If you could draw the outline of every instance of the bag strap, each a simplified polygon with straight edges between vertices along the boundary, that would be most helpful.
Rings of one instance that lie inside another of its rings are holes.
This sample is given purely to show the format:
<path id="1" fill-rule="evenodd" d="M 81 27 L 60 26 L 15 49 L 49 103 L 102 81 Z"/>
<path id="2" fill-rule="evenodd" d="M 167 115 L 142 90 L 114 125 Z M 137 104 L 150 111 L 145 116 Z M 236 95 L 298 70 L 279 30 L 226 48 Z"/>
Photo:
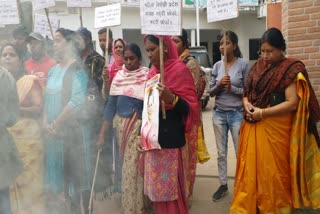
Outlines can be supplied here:
<path id="1" fill-rule="evenodd" d="M 72 91 L 72 79 L 73 75 L 76 71 L 80 69 L 81 65 L 81 63 L 77 62 L 72 63 L 67 69 L 65 74 L 63 78 L 62 92 L 61 101 L 62 107 L 66 106 L 71 97 Z"/>

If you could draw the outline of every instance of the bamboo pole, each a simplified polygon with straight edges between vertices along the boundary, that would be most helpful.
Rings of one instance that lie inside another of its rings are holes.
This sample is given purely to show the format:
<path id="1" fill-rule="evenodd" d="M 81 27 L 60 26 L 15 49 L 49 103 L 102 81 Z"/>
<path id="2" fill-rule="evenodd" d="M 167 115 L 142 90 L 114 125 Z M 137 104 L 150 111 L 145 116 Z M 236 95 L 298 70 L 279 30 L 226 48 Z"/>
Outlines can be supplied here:
<path id="1" fill-rule="evenodd" d="M 45 8 L 45 11 L 48 23 L 52 38 L 53 39 L 54 39 L 54 35 L 51 24 L 49 16 L 49 12 L 47 8 Z"/>
<path id="2" fill-rule="evenodd" d="M 109 73 L 106 74 L 102 76 L 103 80 L 102 95 L 105 100 L 109 99 L 108 98 L 109 92 Z M 106 35 L 106 39 L 105 56 L 105 67 L 107 67 L 109 63 L 109 28 L 107 28 Z"/>
<path id="3" fill-rule="evenodd" d="M 93 213 L 92 212 L 92 209 L 93 195 L 95 184 L 96 176 L 98 168 L 99 161 L 101 152 L 103 150 L 99 149 L 98 152 L 96 161 L 94 174 L 92 184 L 90 196 L 88 210 L 89 208 L 89 214 Z"/>
<path id="4" fill-rule="evenodd" d="M 81 28 L 83 27 L 83 23 L 82 12 L 82 8 L 80 6 L 79 11 L 80 24 Z"/>

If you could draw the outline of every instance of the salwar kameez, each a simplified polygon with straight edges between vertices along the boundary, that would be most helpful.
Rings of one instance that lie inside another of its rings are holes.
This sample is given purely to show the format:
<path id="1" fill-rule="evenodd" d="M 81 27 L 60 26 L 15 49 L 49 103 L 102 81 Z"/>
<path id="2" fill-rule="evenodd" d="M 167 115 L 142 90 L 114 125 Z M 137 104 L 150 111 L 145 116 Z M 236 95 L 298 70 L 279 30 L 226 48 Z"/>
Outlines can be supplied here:
<path id="1" fill-rule="evenodd" d="M 139 167 L 139 166 L 143 160 L 143 154 L 137 150 L 137 145 L 141 139 L 139 135 L 140 131 L 141 123 L 141 119 L 138 118 L 136 113 L 134 113 L 131 118 L 127 118 L 119 116 L 115 116 L 114 121 L 114 126 L 116 131 L 115 136 L 117 140 L 122 168 L 122 179 L 121 188 L 123 193 L 126 193 L 122 195 L 122 201 L 121 212 L 125 214 L 142 214 L 150 212 L 150 201 L 144 196 L 143 187 L 143 173 Z"/>

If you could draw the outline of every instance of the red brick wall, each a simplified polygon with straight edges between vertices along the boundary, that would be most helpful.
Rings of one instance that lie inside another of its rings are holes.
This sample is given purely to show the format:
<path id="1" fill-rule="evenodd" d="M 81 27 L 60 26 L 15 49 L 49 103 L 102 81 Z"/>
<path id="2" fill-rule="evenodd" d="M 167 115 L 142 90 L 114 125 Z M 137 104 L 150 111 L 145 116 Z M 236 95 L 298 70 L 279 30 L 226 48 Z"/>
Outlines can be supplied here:
<path id="1" fill-rule="evenodd" d="M 287 52 L 288 56 L 302 60 L 306 66 L 308 71 L 311 82 L 319 102 L 320 100 L 320 0 L 282 0 L 282 31 L 285 37 L 287 45 Z M 318 129 L 320 126 L 318 123 Z"/>

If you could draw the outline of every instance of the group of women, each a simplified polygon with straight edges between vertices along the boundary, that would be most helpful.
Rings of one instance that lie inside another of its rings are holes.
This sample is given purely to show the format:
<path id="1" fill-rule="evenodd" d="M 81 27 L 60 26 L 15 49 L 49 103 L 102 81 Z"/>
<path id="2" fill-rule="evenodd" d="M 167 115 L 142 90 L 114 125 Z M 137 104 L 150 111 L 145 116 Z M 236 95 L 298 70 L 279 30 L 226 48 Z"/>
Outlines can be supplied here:
<path id="1" fill-rule="evenodd" d="M 273 28 L 265 32 L 261 41 L 261 57 L 248 72 L 248 65 L 242 60 L 236 35 L 230 31 L 222 36 L 220 45 L 222 53 L 227 53 L 225 62 L 219 62 L 214 66 L 210 94 L 216 97 L 213 119 L 218 151 L 219 170 L 221 186 L 213 196 L 213 200 L 219 200 L 227 190 L 226 181 L 226 161 L 227 133 L 230 128 L 238 158 L 234 194 L 230 213 L 290 213 L 292 208 L 302 206 L 320 207 L 319 194 L 319 136 L 315 124 L 320 118 L 319 106 L 312 88 L 304 65 L 299 61 L 286 58 L 284 54 L 286 46 L 280 30 Z M 158 139 L 161 149 L 142 151 L 140 134 L 145 82 L 160 73 L 160 37 L 155 35 L 145 35 L 144 46 L 153 67 L 149 68 L 141 66 L 142 55 L 139 46 L 133 43 L 127 43 L 121 39 L 115 40 L 113 49 L 115 61 L 108 66 L 103 74 L 109 76 L 104 84 L 108 85 L 110 93 L 105 108 L 103 122 L 97 144 L 98 148 L 105 143 L 106 135 L 114 136 L 118 155 L 116 180 L 121 182 L 116 189 L 122 193 L 121 204 L 121 212 L 125 214 L 152 213 L 163 214 L 168 213 L 187 214 L 192 201 L 192 195 L 195 178 L 196 163 L 199 159 L 197 149 L 203 135 L 199 130 L 202 125 L 200 118 L 198 83 L 200 67 L 193 58 L 188 59 L 186 32 L 180 37 L 163 36 L 164 81 L 158 84 L 160 99 L 164 102 L 166 119 L 163 119 L 163 112 L 159 110 L 159 135 Z M 0 199 L 10 191 L 11 205 L 1 203 L 0 209 L 10 214 L 10 205 L 14 211 L 23 209 L 25 213 L 81 213 L 81 193 L 90 189 L 91 178 L 86 161 L 85 139 L 84 134 L 86 127 L 79 118 L 79 110 L 85 103 L 88 78 L 80 58 L 80 54 L 83 47 L 82 40 L 73 31 L 61 28 L 54 35 L 54 52 L 58 64 L 51 69 L 49 73 L 46 89 L 42 89 L 36 76 L 23 75 L 21 61 L 13 44 L 4 44 L 1 49 L 0 64 L 11 73 L 6 83 L 16 80 L 20 111 L 18 122 L 13 127 L 14 119 L 17 115 L 12 106 L 12 118 L 0 117 L 3 125 L 8 128 L 18 148 L 10 146 L 12 164 L 9 176 L 12 180 L 5 183 L 0 193 Z M 21 174 L 22 168 L 18 156 L 22 159 L 24 169 Z M 6 72 L 1 66 L 0 78 Z"/>

